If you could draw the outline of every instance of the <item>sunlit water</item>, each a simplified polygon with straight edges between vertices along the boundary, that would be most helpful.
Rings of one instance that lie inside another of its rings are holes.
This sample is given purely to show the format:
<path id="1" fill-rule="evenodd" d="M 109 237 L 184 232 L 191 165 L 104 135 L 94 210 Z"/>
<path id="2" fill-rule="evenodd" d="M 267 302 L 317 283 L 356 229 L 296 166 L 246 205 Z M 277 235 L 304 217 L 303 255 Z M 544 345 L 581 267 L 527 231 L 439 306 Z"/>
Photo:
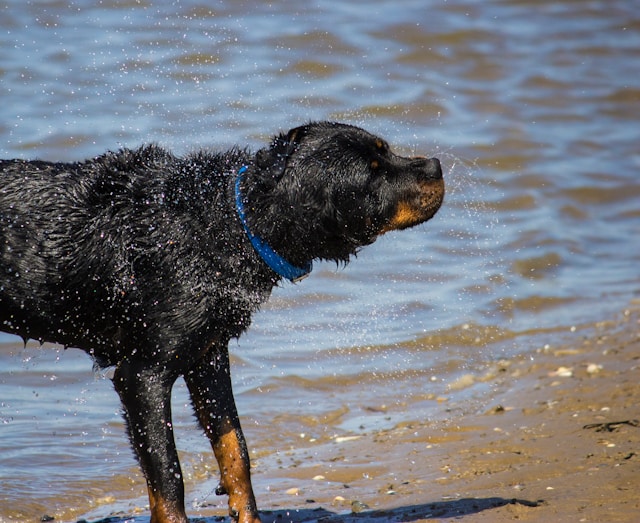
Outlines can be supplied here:
<path id="1" fill-rule="evenodd" d="M 74 161 L 120 147 L 155 141 L 180 154 L 202 147 L 260 146 L 270 135 L 313 119 L 335 119 L 360 125 L 387 138 L 402 153 L 437 155 L 443 163 L 448 191 L 444 206 L 432 221 L 413 230 L 387 234 L 345 268 L 319 263 L 311 277 L 298 285 L 283 285 L 255 319 L 250 333 L 231 344 L 237 402 L 252 450 L 263 457 L 306 441 L 391 426 L 406 419 L 443 419 L 450 415 L 442 399 L 469 407 L 491 389 L 490 380 L 477 379 L 450 388 L 461 375 L 485 376 L 499 359 L 535 356 L 535 349 L 577 336 L 590 324 L 615 317 L 638 298 L 640 251 L 640 5 L 626 0 L 571 2 L 438 0 L 300 3 L 190 2 L 30 2 L 11 0 L 0 5 L 0 156 Z M 0 333 L 0 521 L 32 521 L 48 512 L 70 520 L 83 514 L 106 515 L 123 499 L 144 500 L 144 490 L 124 434 L 117 398 L 106 375 L 92 372 L 92 361 L 79 350 L 42 350 Z M 175 415 L 191 506 L 203 497 L 215 503 L 216 471 L 204 437 L 196 430 L 183 384 L 175 387 Z M 264 499 L 271 485 L 257 473 L 257 497 Z"/>

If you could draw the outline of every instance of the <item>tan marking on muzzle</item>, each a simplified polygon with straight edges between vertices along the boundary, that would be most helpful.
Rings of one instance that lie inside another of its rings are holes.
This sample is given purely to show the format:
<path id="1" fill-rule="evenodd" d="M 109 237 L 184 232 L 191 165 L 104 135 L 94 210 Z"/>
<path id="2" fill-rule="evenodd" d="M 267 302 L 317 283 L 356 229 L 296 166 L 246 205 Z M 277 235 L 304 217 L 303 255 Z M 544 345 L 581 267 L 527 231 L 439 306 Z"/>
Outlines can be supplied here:
<path id="1" fill-rule="evenodd" d="M 433 217 L 440 207 L 444 198 L 444 181 L 441 179 L 436 181 L 426 182 L 420 182 L 418 190 L 419 194 L 411 198 L 402 200 L 398 203 L 394 214 L 387 224 L 381 229 L 380 234 L 395 230 L 400 230 L 415 226 L 428 220 Z"/>

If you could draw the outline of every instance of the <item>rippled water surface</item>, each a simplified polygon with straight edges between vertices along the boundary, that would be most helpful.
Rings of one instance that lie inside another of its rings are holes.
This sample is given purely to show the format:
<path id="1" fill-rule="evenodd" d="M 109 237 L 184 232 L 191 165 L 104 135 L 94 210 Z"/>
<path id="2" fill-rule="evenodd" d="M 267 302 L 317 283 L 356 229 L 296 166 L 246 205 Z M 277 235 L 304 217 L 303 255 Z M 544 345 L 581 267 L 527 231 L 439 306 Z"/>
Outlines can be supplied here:
<path id="1" fill-rule="evenodd" d="M 387 138 L 399 152 L 439 156 L 444 166 L 448 192 L 444 206 L 432 221 L 415 229 L 386 235 L 345 268 L 319 264 L 311 277 L 298 285 L 283 285 L 255 319 L 251 332 L 232 345 L 236 396 L 249 442 L 258 458 L 306 441 L 385 427 L 410 419 L 439 419 L 451 416 L 442 400 L 470 405 L 491 387 L 491 365 L 503 358 L 535 357 L 535 349 L 575 336 L 586 326 L 616 317 L 638 298 L 640 253 L 640 4 L 626 0 L 591 1 L 457 0 L 338 2 L 281 2 L 11 1 L 0 3 L 0 156 L 74 161 L 120 147 L 155 141 L 181 154 L 199 147 L 260 146 L 270 135 L 313 119 L 335 119 L 360 125 Z M 144 500 L 144 489 L 125 438 L 117 398 L 106 375 L 92 372 L 91 360 L 78 350 L 42 350 L 0 333 L 0 521 L 33 521 L 48 512 L 61 520 L 109 514 L 117 500 Z M 175 387 L 175 417 L 191 505 L 215 499 L 216 472 L 205 440 L 196 429 L 182 382 Z M 258 498 L 273 487 L 257 477 Z"/>

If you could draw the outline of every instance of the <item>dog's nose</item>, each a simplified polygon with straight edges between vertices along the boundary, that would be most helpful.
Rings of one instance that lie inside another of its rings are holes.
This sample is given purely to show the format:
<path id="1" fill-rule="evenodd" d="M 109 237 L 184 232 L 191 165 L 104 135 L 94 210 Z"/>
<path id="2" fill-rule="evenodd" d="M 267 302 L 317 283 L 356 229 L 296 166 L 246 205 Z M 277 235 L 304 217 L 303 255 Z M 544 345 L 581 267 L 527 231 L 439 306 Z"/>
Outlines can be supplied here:
<path id="1" fill-rule="evenodd" d="M 435 158 L 428 158 L 419 156 L 412 159 L 416 166 L 425 172 L 426 176 L 431 179 L 441 179 L 443 175 L 441 165 L 439 159 Z"/>
<path id="2" fill-rule="evenodd" d="M 430 168 L 434 178 L 439 179 L 441 179 L 443 176 L 441 165 L 439 159 L 435 158 L 429 159 L 430 163 Z"/>

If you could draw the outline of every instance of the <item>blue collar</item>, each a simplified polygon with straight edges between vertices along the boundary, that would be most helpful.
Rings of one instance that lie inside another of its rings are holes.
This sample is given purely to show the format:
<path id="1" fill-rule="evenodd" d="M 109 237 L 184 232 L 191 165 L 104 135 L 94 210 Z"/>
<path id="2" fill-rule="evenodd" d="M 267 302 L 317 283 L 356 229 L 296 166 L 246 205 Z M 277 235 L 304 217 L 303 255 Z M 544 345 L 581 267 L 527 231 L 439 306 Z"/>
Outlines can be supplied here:
<path id="1" fill-rule="evenodd" d="M 288 262 L 287 260 L 275 252 L 265 241 L 251 233 L 246 220 L 246 215 L 240 185 L 244 174 L 248 169 L 246 165 L 239 169 L 235 184 L 235 196 L 237 212 L 245 232 L 254 248 L 268 266 L 275 272 L 282 277 L 286 278 L 293 282 L 296 282 L 308 276 L 312 269 L 312 263 L 308 262 L 303 268 L 297 267 Z"/>

